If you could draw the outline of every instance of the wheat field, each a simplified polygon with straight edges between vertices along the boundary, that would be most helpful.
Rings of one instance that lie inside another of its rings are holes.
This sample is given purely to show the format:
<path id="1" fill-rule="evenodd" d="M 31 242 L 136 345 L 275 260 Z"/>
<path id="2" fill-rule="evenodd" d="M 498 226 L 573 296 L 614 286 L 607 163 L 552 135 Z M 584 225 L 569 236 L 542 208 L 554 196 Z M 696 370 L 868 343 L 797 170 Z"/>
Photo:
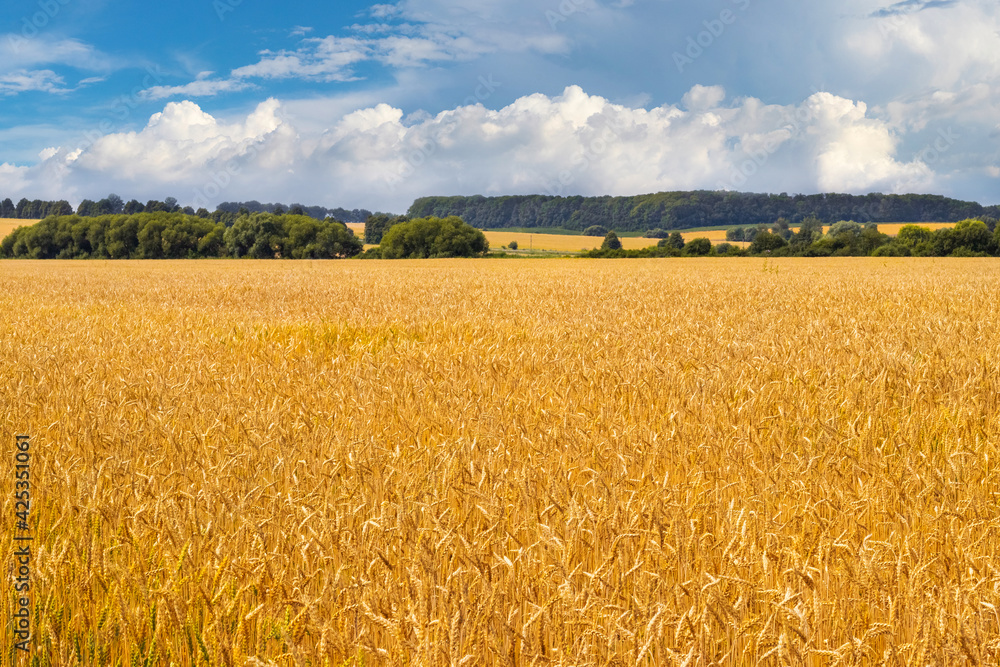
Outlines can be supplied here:
<path id="1" fill-rule="evenodd" d="M 39 220 L 12 219 L 10 218 L 0 218 L 0 240 L 7 236 L 20 226 L 29 226 L 35 224 Z"/>
<path id="2" fill-rule="evenodd" d="M 1000 658 L 1000 486 L 997 475 L 1000 335 L 1000 265 L 992 260 L 591 260 L 324 262 L 0 262 L 0 437 L 5 443 L 3 512 L 12 518 L 14 435 L 32 435 L 33 659 L 36 665 L 856 665 L 995 664 Z M 8 564 L 13 564 L 13 520 L 1 522 Z M 14 601 L 8 594 L 0 614 L 11 619 Z M 2 662 L 16 660 L 7 642 Z"/>

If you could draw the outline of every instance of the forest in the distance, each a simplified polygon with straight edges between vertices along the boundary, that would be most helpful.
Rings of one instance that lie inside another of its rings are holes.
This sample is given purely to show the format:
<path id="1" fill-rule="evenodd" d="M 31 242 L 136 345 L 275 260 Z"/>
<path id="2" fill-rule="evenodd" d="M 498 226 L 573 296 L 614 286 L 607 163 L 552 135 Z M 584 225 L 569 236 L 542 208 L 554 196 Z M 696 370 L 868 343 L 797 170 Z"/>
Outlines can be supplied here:
<path id="1" fill-rule="evenodd" d="M 865 195 L 831 194 L 801 195 L 744 193 L 721 191 L 690 191 L 616 197 L 565 197 L 541 195 L 489 197 L 479 196 L 427 197 L 416 200 L 407 213 L 408 217 L 459 216 L 469 224 L 480 229 L 525 228 L 537 227 L 583 230 L 596 224 L 622 233 L 658 229 L 668 230 L 739 225 L 751 226 L 770 225 L 783 218 L 795 226 L 810 217 L 828 225 L 845 219 L 861 223 L 956 222 L 971 218 L 1000 218 L 1000 206 L 985 207 L 978 203 L 952 199 L 937 195 L 887 195 L 876 193 Z"/>
<path id="2" fill-rule="evenodd" d="M 81 217 L 94 217 L 110 215 L 133 215 L 141 213 L 180 213 L 209 220 L 231 226 L 239 216 L 257 213 L 304 215 L 319 220 L 330 218 L 347 223 L 361 223 L 374 214 L 366 209 L 327 208 L 320 206 L 306 206 L 296 203 L 286 206 L 279 203 L 263 204 L 254 200 L 243 202 L 225 202 L 218 204 L 214 213 L 202 208 L 196 210 L 189 206 L 182 207 L 174 197 L 167 197 L 163 201 L 151 200 L 144 203 L 134 199 L 126 202 L 115 193 L 99 200 L 84 199 L 75 210 L 67 200 L 50 201 L 21 199 L 16 205 L 9 197 L 0 201 L 0 218 L 17 219 L 42 219 L 51 216 L 67 216 L 75 214 Z"/>

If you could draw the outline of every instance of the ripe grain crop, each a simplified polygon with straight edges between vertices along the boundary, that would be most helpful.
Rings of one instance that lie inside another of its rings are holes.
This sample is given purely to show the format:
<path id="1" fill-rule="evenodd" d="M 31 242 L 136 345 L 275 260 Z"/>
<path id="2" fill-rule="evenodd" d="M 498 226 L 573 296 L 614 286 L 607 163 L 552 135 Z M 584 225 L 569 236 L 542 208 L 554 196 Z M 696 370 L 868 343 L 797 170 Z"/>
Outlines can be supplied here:
<path id="1" fill-rule="evenodd" d="M 24 226 L 29 226 L 35 224 L 39 220 L 30 220 L 6 218 L 0 218 L 0 241 L 19 227 Z"/>
<path id="2" fill-rule="evenodd" d="M 34 649 L 39 665 L 115 664 L 238 665 L 516 665 L 995 664 L 1000 658 L 1000 486 L 997 478 L 1000 334 L 1000 265 L 993 260 L 732 260 L 328 262 L 0 262 L 0 439 L 12 447 L 17 432 L 33 435 Z M 11 564 L 13 520 L 0 521 Z M 3 492 L 3 516 L 13 517 L 13 493 Z M 4 480 L 13 476 L 13 455 L 3 458 Z M 0 600 L 3 619 L 13 611 L 10 594 Z"/>
<path id="3" fill-rule="evenodd" d="M 513 241 L 517 242 L 520 250 L 532 249 L 565 252 L 578 252 L 601 247 L 604 237 L 596 237 L 576 235 L 544 234 L 530 234 L 518 232 L 492 231 L 486 231 L 485 234 L 493 250 Z M 620 238 L 624 249 L 637 249 L 657 245 L 658 239 L 652 239 L 633 237 Z"/>

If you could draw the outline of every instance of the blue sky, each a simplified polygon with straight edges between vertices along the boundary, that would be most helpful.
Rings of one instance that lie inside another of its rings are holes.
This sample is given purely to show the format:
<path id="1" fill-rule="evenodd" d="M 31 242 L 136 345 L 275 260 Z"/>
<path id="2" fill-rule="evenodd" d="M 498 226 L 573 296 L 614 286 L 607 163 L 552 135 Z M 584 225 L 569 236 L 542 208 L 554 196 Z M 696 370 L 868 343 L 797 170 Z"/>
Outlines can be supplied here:
<path id="1" fill-rule="evenodd" d="M 264 3 L 259 0 L 180 0 L 166 5 L 113 0 L 8 1 L 0 9 L 0 197 L 95 199 L 112 192 L 142 200 L 170 196 L 196 206 L 246 199 L 403 211 L 415 197 L 434 194 L 628 194 L 694 188 L 781 192 L 933 192 L 992 204 L 1000 202 L 1000 5 L 993 0 L 844 0 L 839 2 L 776 0 L 426 0 Z"/>

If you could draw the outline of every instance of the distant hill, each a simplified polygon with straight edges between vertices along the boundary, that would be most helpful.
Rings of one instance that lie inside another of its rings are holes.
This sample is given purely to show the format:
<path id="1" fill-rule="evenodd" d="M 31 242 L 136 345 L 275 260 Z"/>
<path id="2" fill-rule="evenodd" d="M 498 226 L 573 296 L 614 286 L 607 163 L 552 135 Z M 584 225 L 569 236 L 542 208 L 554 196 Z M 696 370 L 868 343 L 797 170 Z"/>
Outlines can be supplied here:
<path id="1" fill-rule="evenodd" d="M 952 199 L 937 195 L 886 195 L 878 193 L 864 195 L 832 194 L 800 195 L 743 193 L 719 191 L 688 191 L 617 197 L 566 197 L 542 195 L 491 197 L 478 196 L 426 197 L 416 200 L 407 213 L 411 217 L 458 215 L 471 225 L 483 229 L 498 229 L 512 227 L 559 227 L 581 231 L 592 225 L 602 225 L 620 231 L 643 231 L 657 228 L 666 230 L 729 225 L 771 225 L 780 218 L 785 218 L 793 225 L 812 215 L 828 225 L 844 219 L 866 222 L 950 222 L 979 217 L 1000 217 L 1000 206 L 985 207 L 978 203 Z"/>

